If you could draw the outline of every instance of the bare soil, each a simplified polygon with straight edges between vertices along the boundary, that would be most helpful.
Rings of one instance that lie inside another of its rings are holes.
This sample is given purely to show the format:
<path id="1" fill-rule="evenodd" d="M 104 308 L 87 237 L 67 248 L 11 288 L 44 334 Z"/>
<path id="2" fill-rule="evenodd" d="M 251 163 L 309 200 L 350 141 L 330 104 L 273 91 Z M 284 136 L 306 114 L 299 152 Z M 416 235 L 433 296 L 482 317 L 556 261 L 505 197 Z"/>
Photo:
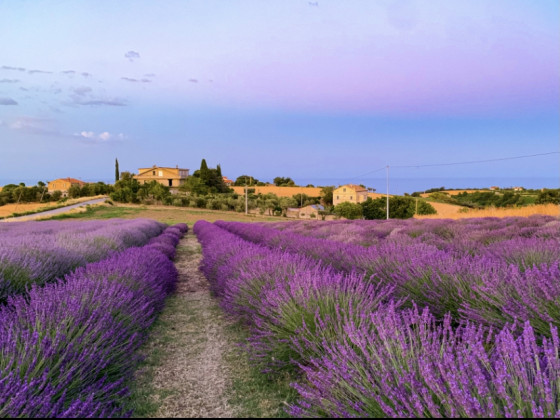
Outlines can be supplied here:
<path id="1" fill-rule="evenodd" d="M 157 361 L 153 363 L 149 373 L 139 372 L 139 380 L 151 389 L 146 396 L 157 410 L 148 414 L 153 417 L 233 417 L 234 411 L 228 402 L 226 393 L 230 382 L 230 370 L 223 358 L 232 345 L 224 329 L 228 323 L 217 304 L 210 294 L 208 282 L 198 269 L 201 256 L 200 246 L 195 236 L 190 232 L 180 242 L 175 262 L 179 273 L 178 289 L 175 295 L 169 298 L 166 307 L 160 316 L 158 328 L 154 329 L 145 350 L 146 354 L 154 353 L 159 355 Z"/>

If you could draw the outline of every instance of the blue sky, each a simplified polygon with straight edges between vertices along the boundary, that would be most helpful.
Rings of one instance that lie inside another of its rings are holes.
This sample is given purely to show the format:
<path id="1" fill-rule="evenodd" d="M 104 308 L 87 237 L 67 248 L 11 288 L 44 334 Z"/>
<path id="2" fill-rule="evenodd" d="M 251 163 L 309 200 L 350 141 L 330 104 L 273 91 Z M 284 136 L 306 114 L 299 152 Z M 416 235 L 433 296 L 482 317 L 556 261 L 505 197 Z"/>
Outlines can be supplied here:
<path id="1" fill-rule="evenodd" d="M 210 1 L 42 1 L 0 0 L 0 180 L 46 180 L 69 176 L 90 180 L 110 180 L 114 172 L 114 159 L 118 157 L 121 170 L 133 170 L 154 164 L 197 169 L 203 157 L 212 167 L 219 163 L 225 175 L 231 178 L 247 173 L 263 180 L 286 175 L 298 180 L 334 178 L 361 182 L 354 177 L 385 165 L 415 165 L 507 157 L 559 150 L 560 69 L 560 3 L 555 0 L 427 0 Z M 486 178 L 491 177 L 559 177 L 559 154 L 535 158 L 474 165 L 392 170 L 394 177 Z"/>

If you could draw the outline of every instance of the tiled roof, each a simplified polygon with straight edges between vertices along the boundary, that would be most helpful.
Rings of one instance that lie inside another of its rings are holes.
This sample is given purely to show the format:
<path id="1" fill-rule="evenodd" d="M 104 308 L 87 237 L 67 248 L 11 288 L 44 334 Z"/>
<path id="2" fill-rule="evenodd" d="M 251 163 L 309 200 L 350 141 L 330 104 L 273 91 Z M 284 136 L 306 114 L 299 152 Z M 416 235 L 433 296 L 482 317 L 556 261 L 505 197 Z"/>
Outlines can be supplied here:
<path id="1" fill-rule="evenodd" d="M 361 186 L 353 184 L 347 184 L 340 187 L 339 188 L 343 187 L 347 187 L 352 189 L 357 192 L 362 191 L 367 191 L 367 189 Z"/>

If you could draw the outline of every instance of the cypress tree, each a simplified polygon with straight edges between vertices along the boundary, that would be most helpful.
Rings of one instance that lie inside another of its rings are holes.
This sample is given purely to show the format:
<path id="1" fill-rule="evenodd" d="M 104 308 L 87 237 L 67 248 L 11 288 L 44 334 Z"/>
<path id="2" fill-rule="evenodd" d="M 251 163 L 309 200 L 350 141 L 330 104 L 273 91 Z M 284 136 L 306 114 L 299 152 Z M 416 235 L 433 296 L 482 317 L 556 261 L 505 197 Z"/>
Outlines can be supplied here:
<path id="1" fill-rule="evenodd" d="M 119 181 L 120 177 L 119 170 L 119 166 L 118 159 L 116 159 L 115 162 L 115 182 Z"/>
<path id="2" fill-rule="evenodd" d="M 222 177 L 222 174 L 220 164 L 218 164 L 216 170 L 217 170 L 217 174 L 221 177 Z"/>

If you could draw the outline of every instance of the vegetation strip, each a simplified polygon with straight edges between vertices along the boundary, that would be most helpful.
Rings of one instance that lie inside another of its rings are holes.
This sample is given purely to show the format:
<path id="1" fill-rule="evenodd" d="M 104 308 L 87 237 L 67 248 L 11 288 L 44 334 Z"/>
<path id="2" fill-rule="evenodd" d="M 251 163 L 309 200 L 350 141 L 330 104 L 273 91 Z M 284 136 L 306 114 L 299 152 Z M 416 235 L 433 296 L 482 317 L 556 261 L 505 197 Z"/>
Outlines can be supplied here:
<path id="1" fill-rule="evenodd" d="M 376 270 L 386 269 L 387 279 L 359 271 L 345 272 L 324 263 L 337 263 L 333 241 L 311 241 L 308 245 L 304 236 L 269 232 L 256 225 L 237 226 L 237 231 L 253 238 L 254 244 L 202 220 L 193 227 L 203 246 L 204 256 L 202 267 L 224 309 L 251 327 L 248 351 L 266 372 L 292 370 L 302 376 L 293 384 L 301 399 L 288 410 L 294 416 L 491 417 L 560 417 L 560 368 L 558 327 L 550 323 L 547 329 L 538 321 L 557 321 L 558 280 L 558 221 L 542 218 L 531 218 L 526 220 L 481 220 L 467 243 L 452 239 L 453 230 L 445 230 L 442 224 L 414 225 L 414 229 L 399 237 L 403 246 L 382 251 Z M 512 262 L 480 273 L 480 281 L 488 281 L 486 292 L 509 293 L 518 288 L 518 294 L 493 309 L 494 302 L 484 301 L 480 308 L 493 311 L 497 329 L 489 329 L 466 311 L 461 321 L 448 314 L 445 304 L 467 297 L 468 290 L 454 295 L 455 282 L 469 278 L 451 270 L 446 277 L 421 273 L 404 282 L 422 280 L 408 290 L 421 290 L 428 281 L 440 280 L 439 287 L 428 286 L 426 297 L 433 298 L 430 306 L 421 310 L 413 301 L 422 294 L 403 297 L 402 279 L 398 276 L 400 267 L 409 259 L 418 263 L 423 261 L 412 252 L 402 256 L 405 246 L 421 245 L 440 235 L 442 249 L 425 243 L 424 250 L 433 254 L 446 249 L 452 257 L 470 251 L 483 256 L 488 245 L 482 241 L 489 230 L 500 244 L 491 258 L 485 257 L 490 267 L 501 259 Z M 516 280 L 508 285 L 508 276 L 491 277 L 504 268 L 523 272 L 533 294 Z M 533 261 L 535 247 L 551 251 Z M 294 250 L 313 253 L 314 258 L 296 254 Z M 387 243 L 393 242 L 394 236 L 385 234 Z M 444 306 L 432 313 L 438 301 Z M 518 325 L 508 323 L 512 316 Z M 537 316 L 527 316 L 529 309 Z"/>
<path id="2" fill-rule="evenodd" d="M 0 310 L 0 417 L 120 417 L 130 414 L 123 411 L 122 401 L 128 390 L 122 384 L 131 376 L 138 362 L 137 350 L 145 338 L 145 330 L 152 324 L 166 297 L 175 288 L 177 273 L 169 258 L 171 254 L 167 245 L 172 242 L 177 243 L 187 227 L 182 225 L 169 228 L 161 235 L 142 248 L 130 248 L 107 259 L 80 268 L 59 281 L 41 288 L 33 285 L 28 298 L 16 297 Z"/>

